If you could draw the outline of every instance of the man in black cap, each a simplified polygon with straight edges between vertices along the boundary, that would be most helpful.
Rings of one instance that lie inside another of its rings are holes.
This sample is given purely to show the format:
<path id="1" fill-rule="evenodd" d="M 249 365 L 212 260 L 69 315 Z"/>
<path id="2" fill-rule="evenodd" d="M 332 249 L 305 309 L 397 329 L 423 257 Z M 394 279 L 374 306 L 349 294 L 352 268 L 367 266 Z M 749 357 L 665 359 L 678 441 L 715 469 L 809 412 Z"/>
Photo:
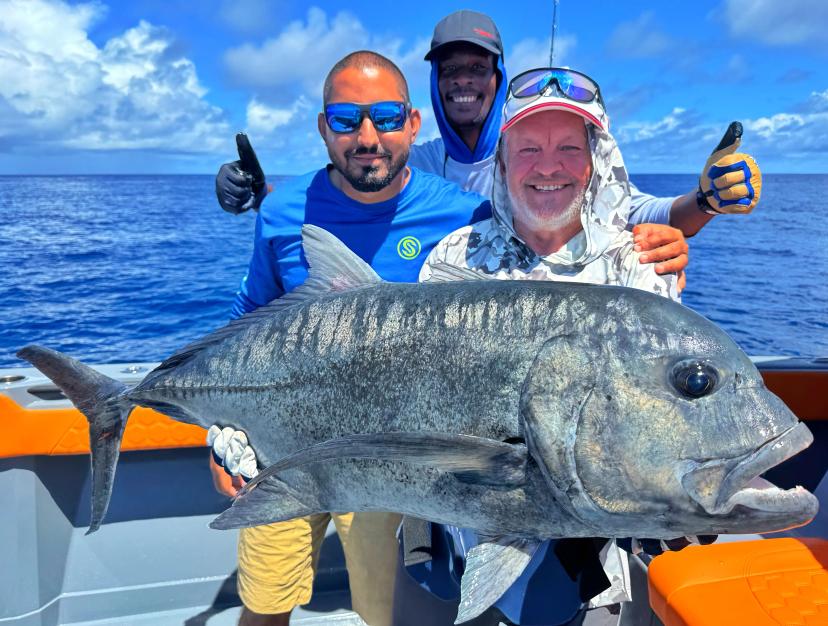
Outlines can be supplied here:
<path id="1" fill-rule="evenodd" d="M 421 170 L 440 175 L 465 189 L 489 197 L 492 189 L 495 153 L 499 137 L 508 82 L 505 67 L 502 41 L 497 27 L 488 15 L 469 10 L 459 10 L 445 17 L 435 27 L 429 51 L 424 58 L 431 63 L 431 100 L 441 137 L 425 143 L 412 146 L 409 164 Z M 696 233 L 719 209 L 713 198 L 713 208 L 695 190 L 682 196 L 658 198 L 642 193 L 631 184 L 630 226 L 635 225 L 636 242 L 646 254 L 642 262 L 659 262 L 656 270 L 659 274 L 680 273 L 687 264 L 686 247 L 681 233 L 667 225 L 677 227 L 686 237 Z M 219 203 L 227 212 L 240 213 L 252 208 L 256 211 L 267 193 L 267 186 L 259 186 L 254 194 L 252 176 L 243 170 L 239 161 L 223 164 L 217 176 L 216 187 Z M 759 198 L 751 199 L 750 210 Z"/>
<path id="2" fill-rule="evenodd" d="M 420 169 L 441 175 L 467 190 L 489 197 L 492 191 L 495 154 L 502 124 L 502 111 L 508 90 L 502 41 L 497 27 L 488 15 L 468 10 L 459 10 L 445 17 L 435 26 L 430 49 L 425 58 L 431 65 L 431 100 L 441 137 L 412 147 L 409 163 Z M 710 196 L 711 185 L 710 168 L 735 150 L 736 143 L 721 147 L 705 165 L 700 182 L 705 194 L 699 195 L 696 189 L 682 196 L 658 198 L 641 192 L 631 183 L 631 204 L 630 225 L 645 224 L 672 225 L 688 237 L 694 235 L 717 213 L 750 212 L 758 200 L 758 194 L 741 180 L 724 182 L 714 197 Z M 686 264 L 686 257 L 671 261 L 670 248 L 650 251 L 648 262 L 668 261 L 656 270 L 660 273 L 679 272 Z M 645 248 L 659 240 L 676 241 L 680 236 L 662 228 L 636 228 L 641 234 L 652 233 L 652 240 L 642 242 Z M 749 204 L 720 204 L 718 199 L 737 200 L 748 195 Z M 752 159 L 745 159 L 745 168 L 758 178 L 758 168 Z"/>
<path id="3" fill-rule="evenodd" d="M 439 174 L 465 189 L 488 197 L 491 193 L 494 156 L 500 133 L 501 112 L 506 97 L 507 83 L 501 38 L 496 26 L 488 16 L 470 10 L 462 10 L 451 14 L 439 22 L 435 28 L 430 50 L 424 58 L 431 63 L 431 102 L 441 137 L 418 146 L 411 154 L 411 164 L 423 170 Z"/>

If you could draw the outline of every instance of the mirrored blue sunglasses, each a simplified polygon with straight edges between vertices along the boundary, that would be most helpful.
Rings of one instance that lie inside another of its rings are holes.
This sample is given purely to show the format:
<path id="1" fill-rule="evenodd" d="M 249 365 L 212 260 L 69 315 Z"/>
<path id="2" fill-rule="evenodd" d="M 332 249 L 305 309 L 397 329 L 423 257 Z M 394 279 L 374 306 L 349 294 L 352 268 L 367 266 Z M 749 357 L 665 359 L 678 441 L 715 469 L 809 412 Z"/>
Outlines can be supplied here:
<path id="1" fill-rule="evenodd" d="M 336 133 L 351 133 L 358 130 L 366 114 L 369 118 L 378 132 L 390 132 L 397 131 L 403 128 L 411 106 L 405 102 L 391 101 L 384 101 L 370 104 L 340 103 L 330 103 L 325 106 L 325 118 L 330 129 Z"/>
<path id="2" fill-rule="evenodd" d="M 512 80 L 509 85 L 509 93 L 516 98 L 528 98 L 541 94 L 550 87 L 555 86 L 560 94 L 564 97 L 580 103 L 588 103 L 596 100 L 603 105 L 598 84 L 589 77 L 579 72 L 564 68 L 538 68 L 521 73 Z"/>

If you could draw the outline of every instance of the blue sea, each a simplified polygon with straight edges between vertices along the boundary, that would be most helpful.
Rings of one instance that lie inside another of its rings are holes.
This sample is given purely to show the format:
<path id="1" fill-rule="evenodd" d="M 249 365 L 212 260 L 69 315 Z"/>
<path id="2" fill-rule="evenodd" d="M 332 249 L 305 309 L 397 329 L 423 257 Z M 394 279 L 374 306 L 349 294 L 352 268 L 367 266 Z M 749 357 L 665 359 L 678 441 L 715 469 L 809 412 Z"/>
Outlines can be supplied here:
<path id="1" fill-rule="evenodd" d="M 177 348 L 224 324 L 251 253 L 255 215 L 233 216 L 222 211 L 215 200 L 212 175 L 187 176 L 106 176 L 0 177 L 0 367 L 25 366 L 13 353 L 28 343 L 37 342 L 93 363 L 161 360 Z M 828 238 L 825 233 L 827 175 L 767 175 L 759 208 L 751 215 L 717 217 L 692 241 L 684 303 L 722 326 L 747 353 L 755 355 L 828 356 Z M 697 185 L 692 175 L 645 175 L 632 177 L 641 190 L 660 196 L 679 195 Z"/>

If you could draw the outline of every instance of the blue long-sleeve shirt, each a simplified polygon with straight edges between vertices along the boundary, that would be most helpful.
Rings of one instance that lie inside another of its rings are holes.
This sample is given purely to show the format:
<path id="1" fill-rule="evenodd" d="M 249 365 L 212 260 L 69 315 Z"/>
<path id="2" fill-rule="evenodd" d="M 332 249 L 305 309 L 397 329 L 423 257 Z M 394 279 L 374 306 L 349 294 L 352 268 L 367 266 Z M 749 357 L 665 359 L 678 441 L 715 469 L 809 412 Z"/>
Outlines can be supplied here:
<path id="1" fill-rule="evenodd" d="M 267 303 L 300 285 L 307 277 L 307 262 L 301 248 L 301 228 L 303 224 L 317 225 L 330 232 L 370 265 L 384 279 L 397 282 L 417 282 L 421 266 L 432 249 L 448 232 L 491 216 L 490 203 L 476 194 L 464 192 L 443 178 L 411 168 L 410 179 L 399 195 L 384 202 L 365 204 L 353 200 L 333 185 L 326 169 L 295 178 L 280 185 L 266 197 L 257 219 L 253 252 L 247 275 L 243 279 L 232 309 L 232 317 L 238 317 Z"/>

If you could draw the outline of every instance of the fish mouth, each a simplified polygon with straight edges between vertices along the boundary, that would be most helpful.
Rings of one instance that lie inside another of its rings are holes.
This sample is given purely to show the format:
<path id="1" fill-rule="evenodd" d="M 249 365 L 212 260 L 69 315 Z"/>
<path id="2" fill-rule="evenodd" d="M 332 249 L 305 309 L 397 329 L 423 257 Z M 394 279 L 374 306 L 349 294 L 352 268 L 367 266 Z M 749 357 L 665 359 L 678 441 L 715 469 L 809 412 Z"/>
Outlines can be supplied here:
<path id="1" fill-rule="evenodd" d="M 755 451 L 734 459 L 697 464 L 696 468 L 686 474 L 682 481 L 689 495 L 711 515 L 727 515 L 738 505 L 759 512 L 770 514 L 789 514 L 798 520 L 802 516 L 801 523 L 805 523 L 815 515 L 818 505 L 816 497 L 799 485 L 786 491 L 759 477 L 760 474 L 774 467 L 808 447 L 813 442 L 813 435 L 804 423 L 800 422 L 764 444 Z M 704 482 L 705 474 L 724 475 L 714 498 L 710 489 L 700 489 L 698 485 Z"/>

